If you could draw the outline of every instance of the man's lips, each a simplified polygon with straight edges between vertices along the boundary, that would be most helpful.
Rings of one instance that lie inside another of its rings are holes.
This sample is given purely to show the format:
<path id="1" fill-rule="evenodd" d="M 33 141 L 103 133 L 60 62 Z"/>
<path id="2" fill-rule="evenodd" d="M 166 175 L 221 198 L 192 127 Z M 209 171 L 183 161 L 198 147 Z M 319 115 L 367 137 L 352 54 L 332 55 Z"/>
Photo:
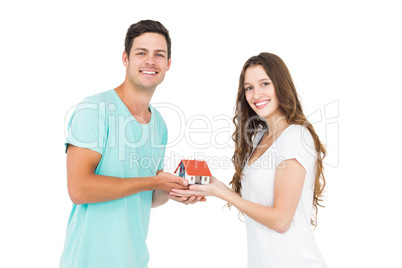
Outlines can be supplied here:
<path id="1" fill-rule="evenodd" d="M 261 109 L 268 105 L 268 103 L 271 101 L 269 100 L 264 100 L 262 101 L 254 102 L 254 105 L 258 108 L 256 109 Z"/>

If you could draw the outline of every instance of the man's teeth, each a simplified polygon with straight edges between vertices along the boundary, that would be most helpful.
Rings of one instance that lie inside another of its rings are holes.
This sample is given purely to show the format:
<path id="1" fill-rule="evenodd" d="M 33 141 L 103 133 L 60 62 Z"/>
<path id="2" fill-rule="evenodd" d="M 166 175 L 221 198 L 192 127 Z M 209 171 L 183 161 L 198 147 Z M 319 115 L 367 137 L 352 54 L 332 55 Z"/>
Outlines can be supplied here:
<path id="1" fill-rule="evenodd" d="M 142 71 L 142 73 L 147 74 L 156 74 L 156 72 L 148 71 Z"/>
<path id="2" fill-rule="evenodd" d="M 255 104 L 257 107 L 267 104 L 269 101 L 263 101 L 265 102 L 260 102 Z"/>

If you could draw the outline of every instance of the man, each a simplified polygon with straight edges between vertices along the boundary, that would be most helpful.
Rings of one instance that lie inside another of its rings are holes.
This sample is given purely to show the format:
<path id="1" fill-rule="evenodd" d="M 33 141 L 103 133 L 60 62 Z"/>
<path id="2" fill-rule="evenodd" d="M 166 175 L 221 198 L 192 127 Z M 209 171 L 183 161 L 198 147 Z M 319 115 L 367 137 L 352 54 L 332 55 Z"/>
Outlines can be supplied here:
<path id="1" fill-rule="evenodd" d="M 177 198 L 168 194 L 172 188 L 186 189 L 188 184 L 186 180 L 163 171 L 162 165 L 167 141 L 167 127 L 159 112 L 149 104 L 156 88 L 162 81 L 171 64 L 171 42 L 168 31 L 162 24 L 156 21 L 147 20 L 131 25 L 127 32 L 122 60 L 126 70 L 126 76 L 124 82 L 116 88 L 87 98 L 78 105 L 68 124 L 68 135 L 66 143 L 68 193 L 74 203 L 68 223 L 65 246 L 60 262 L 60 267 L 91 268 L 110 267 L 147 267 L 149 257 L 146 242 L 151 208 L 164 204 L 170 198 L 186 204 L 202 201 L 201 197 Z"/>

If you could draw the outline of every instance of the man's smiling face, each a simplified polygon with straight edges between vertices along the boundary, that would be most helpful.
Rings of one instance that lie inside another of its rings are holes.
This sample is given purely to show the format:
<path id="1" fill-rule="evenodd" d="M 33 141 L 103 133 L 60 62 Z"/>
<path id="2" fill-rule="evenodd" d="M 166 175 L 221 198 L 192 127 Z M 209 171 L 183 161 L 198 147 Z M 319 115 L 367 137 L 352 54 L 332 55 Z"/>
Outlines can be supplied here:
<path id="1" fill-rule="evenodd" d="M 130 55 L 128 57 L 126 52 L 123 53 L 123 63 L 126 68 L 126 74 L 127 78 L 137 90 L 144 91 L 153 91 L 164 79 L 166 71 L 169 71 L 171 60 L 167 58 L 167 43 L 165 37 L 158 33 L 144 33 L 134 39 L 133 44 L 130 51 Z"/>

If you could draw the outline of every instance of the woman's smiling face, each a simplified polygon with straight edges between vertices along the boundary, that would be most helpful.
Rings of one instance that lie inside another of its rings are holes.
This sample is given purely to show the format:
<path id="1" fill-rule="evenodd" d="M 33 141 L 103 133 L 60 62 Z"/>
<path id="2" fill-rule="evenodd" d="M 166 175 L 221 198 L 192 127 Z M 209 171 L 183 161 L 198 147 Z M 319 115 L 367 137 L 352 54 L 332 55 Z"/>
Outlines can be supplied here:
<path id="1" fill-rule="evenodd" d="M 276 96 L 275 89 L 271 80 L 261 65 L 255 65 L 247 68 L 245 72 L 244 81 L 245 97 L 248 103 L 258 116 L 262 117 L 266 120 L 273 116 L 279 116 L 283 115 L 280 109 L 278 98 Z"/>

